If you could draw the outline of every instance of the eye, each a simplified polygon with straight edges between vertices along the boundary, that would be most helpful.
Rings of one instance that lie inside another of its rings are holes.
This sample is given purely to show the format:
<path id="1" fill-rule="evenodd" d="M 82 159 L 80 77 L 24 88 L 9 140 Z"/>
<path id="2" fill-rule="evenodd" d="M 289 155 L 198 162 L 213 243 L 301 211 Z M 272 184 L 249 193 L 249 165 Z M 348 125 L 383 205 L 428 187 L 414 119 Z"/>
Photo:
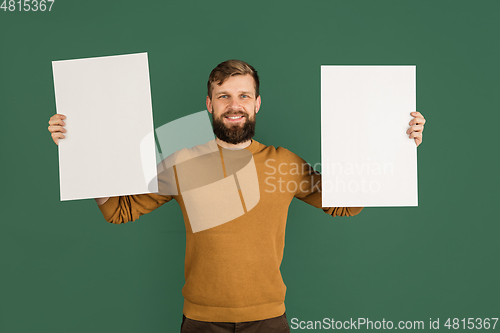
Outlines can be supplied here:
<path id="1" fill-rule="evenodd" d="M 218 97 L 220 98 L 227 98 L 227 95 L 222 95 L 220 96 Z"/>
<path id="2" fill-rule="evenodd" d="M 248 98 L 249 96 L 244 94 L 240 96 L 243 98 Z"/>

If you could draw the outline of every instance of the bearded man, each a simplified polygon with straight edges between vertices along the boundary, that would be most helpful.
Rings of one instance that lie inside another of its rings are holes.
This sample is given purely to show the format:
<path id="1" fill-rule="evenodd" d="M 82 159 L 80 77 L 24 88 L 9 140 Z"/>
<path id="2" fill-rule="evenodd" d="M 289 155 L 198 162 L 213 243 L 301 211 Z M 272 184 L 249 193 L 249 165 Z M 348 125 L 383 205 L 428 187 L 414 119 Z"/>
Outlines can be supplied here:
<path id="1" fill-rule="evenodd" d="M 284 301 L 286 288 L 281 276 L 280 267 L 283 256 L 287 212 L 293 198 L 297 198 L 332 216 L 353 216 L 361 213 L 362 207 L 322 207 L 321 192 L 321 175 L 313 170 L 304 160 L 285 148 L 265 145 L 254 140 L 256 117 L 261 105 L 258 73 L 252 66 L 240 60 L 227 60 L 213 69 L 208 79 L 206 103 L 208 112 L 212 115 L 215 140 L 206 144 L 216 149 L 221 165 L 220 177 L 235 184 L 232 188 L 241 198 L 241 212 L 236 217 L 202 228 L 194 228 L 194 210 L 198 219 L 221 215 L 221 211 L 214 215 L 213 211 L 225 206 L 227 211 L 235 209 L 223 192 L 208 192 L 193 208 L 192 197 L 181 190 L 176 194 L 154 193 L 95 199 L 106 221 L 113 223 L 124 223 L 135 220 L 175 198 L 183 212 L 186 228 L 185 284 L 183 290 L 184 302 L 181 332 L 291 332 L 286 318 Z M 227 154 L 229 150 L 245 150 L 255 165 L 258 199 L 249 204 L 247 179 L 235 169 L 228 167 Z M 412 112 L 413 118 L 407 133 L 417 146 L 422 142 L 422 133 L 425 120 L 419 112 Z M 56 114 L 49 121 L 49 130 L 55 143 L 64 138 L 64 115 Z M 274 179 L 294 186 L 279 191 L 267 175 L 274 170 Z M 198 163 L 201 171 L 208 167 L 208 163 Z M 176 169 L 170 178 L 177 179 L 180 171 Z M 305 166 L 297 169 L 291 170 L 296 165 Z"/>

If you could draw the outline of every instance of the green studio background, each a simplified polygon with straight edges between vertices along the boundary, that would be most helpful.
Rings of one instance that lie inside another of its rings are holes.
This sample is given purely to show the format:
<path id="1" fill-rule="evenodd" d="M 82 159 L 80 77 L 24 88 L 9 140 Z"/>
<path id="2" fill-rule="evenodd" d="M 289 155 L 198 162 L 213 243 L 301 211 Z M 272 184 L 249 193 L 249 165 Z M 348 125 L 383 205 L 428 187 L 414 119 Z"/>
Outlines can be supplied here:
<path id="1" fill-rule="evenodd" d="M 368 208 L 354 218 L 333 218 L 295 199 L 290 208 L 282 273 L 287 288 L 287 319 L 307 320 L 366 318 L 371 320 L 424 321 L 426 330 L 430 319 L 440 319 L 441 331 L 447 318 L 500 318 L 499 220 L 494 206 L 498 198 L 498 113 L 499 1 L 374 0 L 338 1 L 111 1 L 55 1 L 50 12 L 0 11 L 0 106 L 2 114 L 1 144 L 0 329 L 2 333 L 65 332 L 178 332 L 181 322 L 183 301 L 185 232 L 179 205 L 172 202 L 134 222 L 123 225 L 107 224 L 93 200 L 59 201 L 58 151 L 47 130 L 48 119 L 56 112 L 51 61 L 142 52 L 148 51 L 155 127 L 205 108 L 206 82 L 211 69 L 220 62 L 232 58 L 245 60 L 257 68 L 261 76 L 262 105 L 255 138 L 266 145 L 285 146 L 312 164 L 320 161 L 320 64 L 415 64 L 417 68 L 417 108 L 427 119 L 423 143 L 418 149 L 419 185 L 419 208 Z"/>

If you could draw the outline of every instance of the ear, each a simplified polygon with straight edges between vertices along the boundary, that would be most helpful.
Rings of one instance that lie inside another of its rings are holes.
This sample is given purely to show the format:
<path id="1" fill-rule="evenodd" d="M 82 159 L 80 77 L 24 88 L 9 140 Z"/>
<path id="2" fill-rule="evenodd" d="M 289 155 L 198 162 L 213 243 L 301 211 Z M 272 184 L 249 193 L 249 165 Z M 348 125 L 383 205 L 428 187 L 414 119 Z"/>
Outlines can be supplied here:
<path id="1" fill-rule="evenodd" d="M 256 100 L 256 105 L 255 112 L 257 113 L 259 111 L 261 103 L 261 96 L 259 95 Z"/>
<path id="2" fill-rule="evenodd" d="M 206 104 L 208 112 L 211 113 L 213 112 L 212 107 L 212 105 L 211 100 L 209 96 L 207 96 L 206 99 Z"/>

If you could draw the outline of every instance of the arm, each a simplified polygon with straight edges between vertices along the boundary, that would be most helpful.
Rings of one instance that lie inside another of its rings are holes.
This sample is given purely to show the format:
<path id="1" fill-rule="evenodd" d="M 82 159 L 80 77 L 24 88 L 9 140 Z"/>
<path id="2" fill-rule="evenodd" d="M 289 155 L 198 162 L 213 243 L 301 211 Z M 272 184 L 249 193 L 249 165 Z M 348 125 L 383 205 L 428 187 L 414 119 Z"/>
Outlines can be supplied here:
<path id="1" fill-rule="evenodd" d="M 173 196 L 153 193 L 147 193 L 145 194 L 129 195 L 116 197 L 104 198 L 96 198 L 96 201 L 105 199 L 103 204 L 98 206 L 106 221 L 112 223 L 119 224 L 137 220 L 141 216 L 150 212 L 167 202 L 172 200 Z"/>
<path id="2" fill-rule="evenodd" d="M 322 200 L 321 175 L 317 172 L 313 170 L 313 168 L 304 161 L 306 163 L 305 172 L 301 175 L 301 181 L 304 186 L 299 186 L 299 190 L 295 197 L 317 208 L 321 208 L 325 213 L 334 217 L 337 216 L 354 216 L 358 214 L 362 211 L 363 207 L 322 207 Z"/>
<path id="3" fill-rule="evenodd" d="M 150 212 L 173 199 L 178 192 L 174 169 L 173 167 L 165 167 L 163 161 L 157 166 L 158 175 L 150 182 L 157 182 L 158 188 L 158 193 L 150 193 L 130 195 L 107 198 L 95 198 L 104 217 L 108 222 L 118 224 L 136 220 L 141 216 Z"/>
<path id="4" fill-rule="evenodd" d="M 336 216 L 353 216 L 359 214 L 364 207 L 322 207 L 322 199 L 321 174 L 313 169 L 310 165 L 297 155 L 283 148 L 282 148 L 288 165 L 292 168 L 297 165 L 301 167 L 293 169 L 296 171 L 288 170 L 287 175 L 294 174 L 292 181 L 298 185 L 294 196 L 300 200 L 305 202 L 317 208 L 322 209 L 325 213 L 335 217 Z"/>

